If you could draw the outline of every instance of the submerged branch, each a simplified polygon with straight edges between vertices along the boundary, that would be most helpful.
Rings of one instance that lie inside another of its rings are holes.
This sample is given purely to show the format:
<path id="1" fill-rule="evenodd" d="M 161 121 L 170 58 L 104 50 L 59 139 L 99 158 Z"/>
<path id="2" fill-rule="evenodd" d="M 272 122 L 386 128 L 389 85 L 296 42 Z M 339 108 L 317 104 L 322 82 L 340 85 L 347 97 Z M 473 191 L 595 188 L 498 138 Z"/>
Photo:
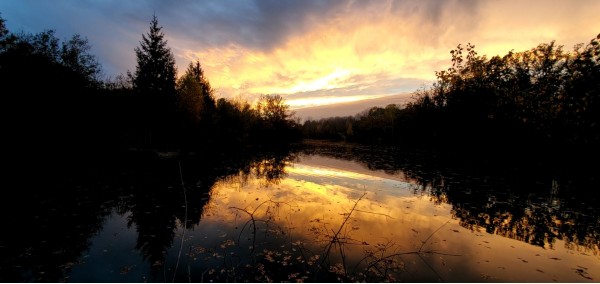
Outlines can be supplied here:
<path id="1" fill-rule="evenodd" d="M 325 251 L 325 254 L 319 266 L 322 266 L 325 262 L 327 258 L 334 243 L 339 242 L 338 236 L 350 218 L 352 214 L 355 210 L 358 204 L 367 193 L 366 192 L 361 195 L 361 196 L 354 204 L 354 205 L 340 226 L 337 232 L 334 234 Z"/>
<path id="2" fill-rule="evenodd" d="M 244 212 L 250 216 L 250 220 L 247 221 L 242 228 L 238 237 L 238 244 L 240 243 L 241 235 L 243 232 L 246 226 L 249 222 L 252 222 L 253 232 L 253 241 L 252 246 L 251 253 L 253 253 L 255 249 L 256 231 L 256 221 L 253 214 L 257 211 L 255 210 L 254 212 L 250 212 L 244 209 L 237 207 L 229 207 L 229 209 L 235 209 Z"/>
<path id="3" fill-rule="evenodd" d="M 449 220 L 443 224 L 430 234 L 422 243 L 418 251 L 421 251 L 424 246 L 435 233 L 436 233 L 442 228 L 450 222 Z"/>

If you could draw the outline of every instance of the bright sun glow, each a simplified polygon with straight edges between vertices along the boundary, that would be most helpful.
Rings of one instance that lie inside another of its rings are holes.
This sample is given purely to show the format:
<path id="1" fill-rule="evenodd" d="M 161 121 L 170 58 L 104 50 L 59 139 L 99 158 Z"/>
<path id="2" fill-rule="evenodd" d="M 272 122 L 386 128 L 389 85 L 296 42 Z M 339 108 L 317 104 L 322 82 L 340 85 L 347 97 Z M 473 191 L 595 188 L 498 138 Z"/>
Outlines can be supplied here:
<path id="1" fill-rule="evenodd" d="M 300 82 L 296 85 L 290 88 L 286 93 L 291 94 L 295 93 L 312 91 L 333 89 L 340 86 L 336 82 L 346 78 L 352 73 L 348 70 L 336 70 L 330 74 L 320 78 L 318 78 L 310 82 Z"/>
<path id="2" fill-rule="evenodd" d="M 586 35 L 590 38 L 597 34 L 597 25 L 583 24 L 564 24 L 572 20 L 560 9 L 577 9 L 567 2 L 555 3 L 559 8 L 519 2 L 523 9 L 514 9 L 515 5 L 495 1 L 483 2 L 472 10 L 464 9 L 463 4 L 449 4 L 436 15 L 436 21 L 426 20 L 426 5 L 402 4 L 412 12 L 394 10 L 394 3 L 387 1 L 366 3 L 364 9 L 350 9 L 341 11 L 333 17 L 320 19 L 301 32 L 290 35 L 270 49 L 251 48 L 234 42 L 226 45 L 214 46 L 201 49 L 187 47 L 181 56 L 184 61 L 200 60 L 212 85 L 217 91 L 217 96 L 228 97 L 239 97 L 253 100 L 261 94 L 281 94 L 293 108 L 350 102 L 397 94 L 400 85 L 408 92 L 421 88 L 423 80 L 429 82 L 435 79 L 435 71 L 444 70 L 451 64 L 449 52 L 459 44 L 474 43 L 479 55 L 503 55 L 511 50 L 520 51 L 532 48 L 538 44 L 561 38 L 567 42 L 557 42 L 570 49 L 570 44 L 581 42 L 572 35 Z M 587 8 L 576 12 L 582 15 L 591 15 Z M 587 22 L 594 17 L 577 17 Z M 505 21 L 508 14 L 515 17 L 510 21 Z M 542 8 L 543 13 L 530 13 Z M 370 89 L 379 88 L 376 92 Z"/>

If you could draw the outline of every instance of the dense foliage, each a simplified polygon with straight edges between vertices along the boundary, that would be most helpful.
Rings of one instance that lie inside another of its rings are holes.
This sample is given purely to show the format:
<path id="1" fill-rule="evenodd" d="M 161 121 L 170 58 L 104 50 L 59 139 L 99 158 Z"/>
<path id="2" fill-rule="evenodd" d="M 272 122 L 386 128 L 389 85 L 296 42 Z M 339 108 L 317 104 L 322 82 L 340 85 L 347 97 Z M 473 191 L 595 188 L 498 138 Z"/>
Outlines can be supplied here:
<path id="1" fill-rule="evenodd" d="M 543 44 L 524 52 L 510 52 L 504 56 L 485 57 L 477 55 L 474 45 L 468 44 L 465 48 L 461 45 L 451 52 L 453 65 L 447 70 L 436 72 L 437 79 L 432 88 L 416 92 L 414 100 L 405 106 L 389 105 L 385 108 L 375 107 L 355 116 L 306 121 L 302 128 L 306 138 L 331 139 L 455 150 L 470 150 L 533 149 L 563 152 L 576 149 L 593 150 L 600 145 L 600 34 L 586 45 L 578 44 L 571 53 L 553 43 Z"/>
<path id="2" fill-rule="evenodd" d="M 102 117 L 110 118 L 101 114 L 103 105 L 98 99 L 99 90 L 102 84 L 99 80 L 101 69 L 95 57 L 89 54 L 90 48 L 87 39 L 77 35 L 63 42 L 57 39 L 53 30 L 49 30 L 35 34 L 12 34 L 5 28 L 2 20 L 0 36 L 0 78 L 3 89 L 3 135 L 5 143 L 11 150 L 10 155 L 62 152 L 66 149 L 81 150 L 84 146 L 100 142 L 106 121 L 102 121 Z"/>

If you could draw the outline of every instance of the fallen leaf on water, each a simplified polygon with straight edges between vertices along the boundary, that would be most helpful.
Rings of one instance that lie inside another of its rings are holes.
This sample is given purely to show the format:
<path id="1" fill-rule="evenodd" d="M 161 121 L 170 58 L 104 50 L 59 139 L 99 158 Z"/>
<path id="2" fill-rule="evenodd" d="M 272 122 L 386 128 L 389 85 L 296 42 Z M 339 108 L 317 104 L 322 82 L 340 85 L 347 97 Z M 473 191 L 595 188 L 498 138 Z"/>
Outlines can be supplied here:
<path id="1" fill-rule="evenodd" d="M 126 265 L 121 268 L 120 273 L 121 274 L 123 275 L 128 273 L 134 266 L 135 268 L 135 265 L 128 266 Z"/>

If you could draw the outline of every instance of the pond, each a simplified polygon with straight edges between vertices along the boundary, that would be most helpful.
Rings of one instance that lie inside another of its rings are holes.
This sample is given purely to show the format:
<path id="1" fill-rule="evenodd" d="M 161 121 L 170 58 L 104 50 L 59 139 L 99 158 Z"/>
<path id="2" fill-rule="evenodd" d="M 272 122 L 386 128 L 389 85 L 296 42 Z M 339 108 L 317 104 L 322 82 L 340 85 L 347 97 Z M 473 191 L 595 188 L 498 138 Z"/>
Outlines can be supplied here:
<path id="1" fill-rule="evenodd" d="M 582 195 L 581 183 L 549 177 L 525 177 L 516 174 L 478 175 L 427 166 L 411 160 L 403 160 L 387 152 L 362 151 L 349 147 L 312 147 L 300 150 L 214 164 L 202 158 L 152 158 L 135 156 L 109 172 L 98 170 L 55 182 L 50 190 L 64 189 L 62 194 L 41 190 L 14 204 L 7 220 L 2 245 L 1 281 L 70 282 L 265 282 L 272 281 L 335 282 L 340 281 L 467 282 L 596 282 L 600 280 L 600 212 L 596 197 Z"/>

